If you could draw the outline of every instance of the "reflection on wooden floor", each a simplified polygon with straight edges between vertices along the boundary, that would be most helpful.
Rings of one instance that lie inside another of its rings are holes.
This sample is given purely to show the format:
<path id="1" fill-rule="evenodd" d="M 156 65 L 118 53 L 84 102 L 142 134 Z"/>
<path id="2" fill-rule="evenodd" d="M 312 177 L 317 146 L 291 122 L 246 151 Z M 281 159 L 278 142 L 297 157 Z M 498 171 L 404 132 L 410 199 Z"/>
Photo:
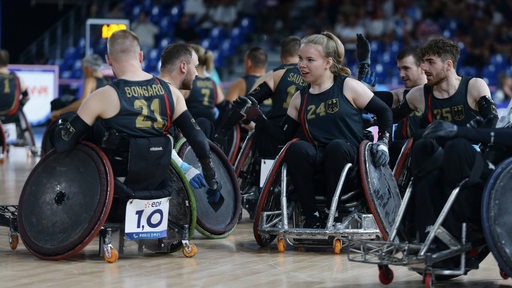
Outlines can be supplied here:
<path id="1" fill-rule="evenodd" d="M 186 258 L 179 252 L 171 254 L 156 254 L 148 253 L 139 256 L 135 243 L 128 241 L 125 252 L 116 263 L 108 264 L 98 254 L 99 243 L 97 238 L 76 256 L 62 261 L 46 261 L 38 259 L 28 252 L 21 241 L 15 252 L 9 248 L 7 227 L 0 227 L 0 286 L 5 287 L 180 287 L 289 287 L 297 288 L 308 287 L 384 287 L 379 283 L 377 266 L 373 265 L 349 262 L 346 253 L 336 255 L 332 253 L 332 248 L 309 250 L 297 250 L 289 245 L 284 253 L 278 253 L 275 241 L 270 247 L 263 249 L 258 247 L 252 235 L 252 224 L 244 212 L 244 217 L 232 233 L 226 239 L 207 239 L 198 234 L 194 235 L 192 242 L 198 247 L 197 255 L 192 258 Z M 39 159 L 28 158 L 24 148 L 12 148 L 6 162 L 0 166 L 0 204 L 16 204 L 26 178 Z M 495 259 L 491 255 L 480 265 L 480 269 L 471 271 L 467 275 L 448 281 L 436 283 L 436 287 L 512 287 L 512 280 L 501 280 Z M 385 287 L 424 287 L 421 276 L 405 267 L 392 266 L 394 273 L 394 281 Z"/>

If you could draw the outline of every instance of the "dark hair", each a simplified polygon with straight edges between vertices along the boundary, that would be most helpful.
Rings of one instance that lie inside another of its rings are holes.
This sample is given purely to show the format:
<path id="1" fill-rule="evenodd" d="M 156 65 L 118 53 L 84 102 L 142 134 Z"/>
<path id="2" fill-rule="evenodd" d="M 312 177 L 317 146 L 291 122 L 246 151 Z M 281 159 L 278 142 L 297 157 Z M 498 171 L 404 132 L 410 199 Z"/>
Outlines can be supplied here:
<path id="1" fill-rule="evenodd" d="M 281 55 L 286 57 L 290 56 L 297 56 L 299 52 L 300 48 L 301 39 L 299 37 L 295 36 L 288 36 L 282 40 L 280 44 L 281 46 Z"/>
<path id="2" fill-rule="evenodd" d="M 397 61 L 401 60 L 409 56 L 411 56 L 414 58 L 416 66 L 420 67 L 421 59 L 419 52 L 419 46 L 415 45 L 413 46 L 405 47 L 398 52 L 396 58 Z"/>
<path id="3" fill-rule="evenodd" d="M 4 49 L 0 49 L 0 67 L 5 67 L 9 64 L 10 58 L 9 53 L 8 51 Z"/>
<path id="4" fill-rule="evenodd" d="M 180 42 L 181 43 L 176 43 L 166 46 L 162 52 L 160 57 L 161 65 L 161 70 L 165 70 L 167 69 L 172 70 L 176 69 L 177 65 L 182 61 L 187 61 L 185 62 L 190 63 L 192 58 L 192 49 L 189 44 Z"/>
<path id="5" fill-rule="evenodd" d="M 268 57 L 268 56 L 264 49 L 260 47 L 254 47 L 250 49 L 249 49 L 247 53 L 246 54 L 247 59 L 251 60 L 252 64 L 256 67 L 259 68 L 263 68 L 267 65 Z"/>
<path id="6" fill-rule="evenodd" d="M 436 56 L 440 57 L 444 61 L 451 60 L 455 69 L 456 67 L 460 53 L 460 48 L 457 44 L 450 40 L 443 38 L 435 38 L 430 40 L 419 49 L 419 53 L 422 60 L 423 59 L 428 56 Z"/>

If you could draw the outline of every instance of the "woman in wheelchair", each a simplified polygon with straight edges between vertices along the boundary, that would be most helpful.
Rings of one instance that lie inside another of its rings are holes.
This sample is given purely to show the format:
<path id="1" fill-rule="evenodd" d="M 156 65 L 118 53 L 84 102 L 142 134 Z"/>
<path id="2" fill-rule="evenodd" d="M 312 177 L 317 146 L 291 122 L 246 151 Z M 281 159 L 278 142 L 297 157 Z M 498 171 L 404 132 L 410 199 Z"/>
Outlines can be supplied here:
<path id="1" fill-rule="evenodd" d="M 294 142 L 289 146 L 284 159 L 305 218 L 304 228 L 318 228 L 325 226 L 315 200 L 315 194 L 325 194 L 329 200 L 333 197 L 342 169 L 348 163 L 356 164 L 359 144 L 364 140 L 364 129 L 362 117 L 363 110 L 376 115 L 379 129 L 378 141 L 372 145 L 371 150 L 376 166 L 388 165 L 389 158 L 387 148 L 392 122 L 392 114 L 390 108 L 370 91 L 363 83 L 348 77 L 351 73 L 349 69 L 343 66 L 344 58 L 344 46 L 336 36 L 329 32 L 304 37 L 301 42 L 298 66 L 307 86 L 294 94 L 280 129 L 271 133 L 279 136 L 282 143 L 288 142 L 299 132 L 301 136 L 299 141 Z M 265 118 L 255 104 L 245 110 L 246 120 L 256 121 L 256 125 L 265 125 Z M 318 190 L 314 176 L 319 173 L 325 177 L 325 193 Z"/>
<path id="2" fill-rule="evenodd" d="M 217 181 L 214 167 L 210 155 L 210 149 L 206 138 L 186 108 L 185 102 L 179 90 L 168 83 L 142 70 L 143 57 L 137 35 L 128 30 L 114 32 L 107 42 L 108 53 L 106 59 L 117 79 L 112 83 L 93 92 L 81 105 L 76 115 L 69 121 L 60 121 L 53 136 L 53 142 L 58 153 L 71 150 L 100 117 L 102 127 L 121 136 L 108 138 L 112 143 L 106 145 L 107 149 L 112 148 L 119 153 L 123 153 L 121 138 L 126 140 L 124 146 L 128 146 L 129 162 L 124 175 L 116 175 L 116 177 L 126 177 L 124 184 L 116 180 L 116 193 L 120 192 L 128 197 L 136 196 L 140 199 L 169 196 L 167 171 L 172 151 L 172 140 L 167 136 L 171 124 L 176 124 L 188 141 L 199 159 L 208 187 L 208 199 L 215 202 L 220 196 L 221 183 Z M 184 53 L 189 56 L 182 66 L 193 77 L 198 74 L 195 69 L 198 61 L 197 56 L 190 47 L 185 46 Z"/>

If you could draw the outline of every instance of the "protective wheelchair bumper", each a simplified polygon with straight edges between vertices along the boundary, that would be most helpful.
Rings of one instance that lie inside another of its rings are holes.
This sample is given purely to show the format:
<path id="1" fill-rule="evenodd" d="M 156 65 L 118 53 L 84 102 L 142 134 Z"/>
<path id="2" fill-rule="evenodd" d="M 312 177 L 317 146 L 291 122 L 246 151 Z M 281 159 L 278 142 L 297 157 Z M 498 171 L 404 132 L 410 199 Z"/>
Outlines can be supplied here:
<path id="1" fill-rule="evenodd" d="M 375 167 L 371 161 L 370 148 L 371 142 L 365 140 L 360 144 L 359 159 L 362 184 L 364 190 L 368 205 L 375 219 L 383 238 L 387 240 L 392 229 L 402 201 L 400 195 L 399 190 L 392 171 L 390 170 L 389 166 Z"/>
<path id="2" fill-rule="evenodd" d="M 18 224 L 20 235 L 27 249 L 38 258 L 49 260 L 59 260 L 75 255 L 88 245 L 99 232 L 106 220 L 112 203 L 114 189 L 113 173 L 106 155 L 94 145 L 87 142 L 81 142 L 72 151 L 65 153 L 56 153 L 53 149 L 41 159 L 31 172 L 22 190 L 19 201 Z"/>

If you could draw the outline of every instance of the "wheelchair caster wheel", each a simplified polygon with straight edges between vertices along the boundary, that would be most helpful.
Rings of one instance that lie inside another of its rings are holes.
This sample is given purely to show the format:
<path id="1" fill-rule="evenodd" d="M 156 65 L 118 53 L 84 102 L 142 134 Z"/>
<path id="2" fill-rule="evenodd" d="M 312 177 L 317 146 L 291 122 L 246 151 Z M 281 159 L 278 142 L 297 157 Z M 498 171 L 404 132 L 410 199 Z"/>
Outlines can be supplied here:
<path id="1" fill-rule="evenodd" d="M 425 288 L 429 288 L 434 287 L 434 283 L 433 274 L 429 272 L 425 274 L 424 279 Z"/>
<path id="2" fill-rule="evenodd" d="M 340 239 L 335 239 L 333 244 L 333 248 L 334 254 L 340 254 L 341 252 L 342 247 L 342 243 Z"/>
<path id="3" fill-rule="evenodd" d="M 196 245 L 192 244 L 187 244 L 189 245 L 183 246 L 182 252 L 185 257 L 190 258 L 196 255 L 197 251 L 197 249 Z"/>
<path id="4" fill-rule="evenodd" d="M 393 270 L 386 265 L 382 266 L 379 265 L 379 282 L 380 280 L 381 284 L 386 285 L 390 284 L 393 280 L 394 276 Z"/>
<path id="5" fill-rule="evenodd" d="M 278 238 L 277 243 L 278 250 L 280 253 L 284 253 L 286 249 L 286 245 L 284 239 L 285 238 Z"/>
<path id="6" fill-rule="evenodd" d="M 111 263 L 113 263 L 117 261 L 119 257 L 118 251 L 110 245 L 109 245 L 104 248 L 104 255 L 103 255 L 106 262 Z"/>
<path id="7" fill-rule="evenodd" d="M 502 279 L 507 280 L 509 278 L 509 274 L 508 276 L 503 270 L 500 270 L 500 277 L 501 275 Z"/>
<path id="8" fill-rule="evenodd" d="M 12 250 L 16 250 L 17 247 L 19 242 L 19 237 L 17 233 L 13 233 L 13 234 L 9 236 L 9 241 L 10 247 Z"/>

